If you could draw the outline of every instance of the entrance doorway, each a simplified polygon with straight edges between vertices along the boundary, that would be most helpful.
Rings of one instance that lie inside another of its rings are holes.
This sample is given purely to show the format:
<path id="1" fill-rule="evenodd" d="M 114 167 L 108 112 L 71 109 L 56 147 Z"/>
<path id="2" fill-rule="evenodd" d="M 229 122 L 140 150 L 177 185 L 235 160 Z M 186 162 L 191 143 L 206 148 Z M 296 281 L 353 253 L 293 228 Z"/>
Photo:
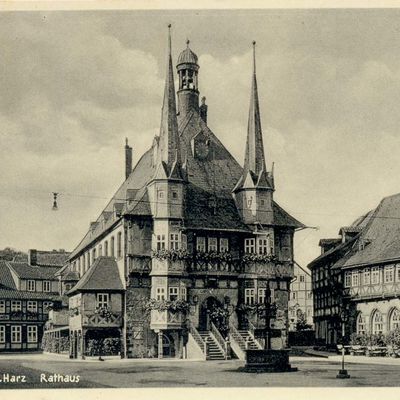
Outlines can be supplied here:
<path id="1" fill-rule="evenodd" d="M 214 297 L 209 297 L 204 300 L 200 307 L 199 318 L 199 330 L 202 331 L 210 330 L 211 321 L 218 327 L 221 321 L 217 317 L 218 311 L 223 312 L 224 308 L 221 302 Z"/>

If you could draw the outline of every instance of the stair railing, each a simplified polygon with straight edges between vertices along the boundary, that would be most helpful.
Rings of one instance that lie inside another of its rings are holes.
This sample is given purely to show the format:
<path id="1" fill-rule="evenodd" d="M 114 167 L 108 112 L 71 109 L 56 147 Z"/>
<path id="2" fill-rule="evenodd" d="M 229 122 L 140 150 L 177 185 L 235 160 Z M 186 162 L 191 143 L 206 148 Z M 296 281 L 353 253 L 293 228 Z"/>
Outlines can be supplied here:
<path id="1" fill-rule="evenodd" d="M 242 349 L 243 350 L 247 349 L 246 348 L 246 343 L 241 335 L 236 328 L 231 322 L 230 324 L 230 334 L 233 338 L 239 345 Z"/>
<path id="2" fill-rule="evenodd" d="M 226 359 L 230 358 L 229 355 L 230 351 L 229 346 L 229 341 L 225 340 L 213 322 L 210 322 L 211 332 L 221 348 L 223 350 L 225 358 Z"/>
<path id="3" fill-rule="evenodd" d="M 208 344 L 203 339 L 196 328 L 195 327 L 191 321 L 190 324 L 189 331 L 192 336 L 199 345 L 202 351 L 206 358 L 207 359 L 209 359 L 209 353 Z"/>
<path id="4" fill-rule="evenodd" d="M 248 321 L 248 326 L 249 332 L 254 342 L 258 347 L 260 349 L 264 348 L 263 347 L 257 339 L 256 340 L 255 333 L 255 329 L 256 329 L 253 323 L 249 320 Z"/>

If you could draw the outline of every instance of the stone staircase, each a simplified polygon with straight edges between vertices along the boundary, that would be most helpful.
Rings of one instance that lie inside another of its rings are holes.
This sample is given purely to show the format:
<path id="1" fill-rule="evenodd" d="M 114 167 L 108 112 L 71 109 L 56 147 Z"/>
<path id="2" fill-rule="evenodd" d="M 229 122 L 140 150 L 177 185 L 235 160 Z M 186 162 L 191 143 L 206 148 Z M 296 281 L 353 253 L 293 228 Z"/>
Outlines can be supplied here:
<path id="1" fill-rule="evenodd" d="M 248 330 L 238 330 L 237 332 L 239 333 L 243 340 L 243 341 L 244 342 L 240 341 L 239 344 L 242 350 L 246 350 L 246 345 L 242 345 L 245 344 L 247 343 L 247 349 L 253 350 L 257 350 L 261 348 L 261 346 L 258 341 L 257 342 Z"/>
<path id="2" fill-rule="evenodd" d="M 199 331 L 199 333 L 201 337 L 204 342 L 208 343 L 208 360 L 224 360 L 226 359 L 224 351 L 221 348 L 218 344 L 215 338 L 211 333 L 210 331 Z"/>

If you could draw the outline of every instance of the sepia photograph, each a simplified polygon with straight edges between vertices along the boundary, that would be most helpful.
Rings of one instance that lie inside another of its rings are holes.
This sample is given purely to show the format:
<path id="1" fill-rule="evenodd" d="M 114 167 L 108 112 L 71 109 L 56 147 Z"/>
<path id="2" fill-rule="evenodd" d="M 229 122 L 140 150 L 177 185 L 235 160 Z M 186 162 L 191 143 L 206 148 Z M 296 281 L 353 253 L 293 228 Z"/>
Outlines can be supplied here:
<path id="1" fill-rule="evenodd" d="M 24 389 L 98 389 L 189 388 L 325 388 L 398 387 L 400 368 L 400 106 L 400 8 L 270 7 L 228 7 L 224 2 L 176 7 L 116 7 L 85 6 L 69 7 L 32 2 L 28 8 L 0 4 L 0 392 Z"/>

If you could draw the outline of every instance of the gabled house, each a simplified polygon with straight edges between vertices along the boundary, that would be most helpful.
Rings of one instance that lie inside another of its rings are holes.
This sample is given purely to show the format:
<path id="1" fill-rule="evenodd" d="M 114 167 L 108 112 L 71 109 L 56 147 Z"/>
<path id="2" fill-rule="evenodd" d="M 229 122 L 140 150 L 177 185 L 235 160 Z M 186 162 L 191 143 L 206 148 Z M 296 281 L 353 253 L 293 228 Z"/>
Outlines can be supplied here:
<path id="1" fill-rule="evenodd" d="M 93 267 L 114 270 L 114 282 L 120 280 L 122 287 L 122 307 L 123 356 L 142 357 L 153 355 L 160 357 L 189 357 L 195 353 L 208 358 L 225 358 L 229 356 L 225 340 L 228 334 L 238 356 L 243 356 L 244 343 L 250 339 L 255 346 L 261 346 L 264 337 L 259 336 L 266 323 L 265 304 L 276 304 L 276 312 L 271 317 L 271 337 L 267 338 L 275 349 L 287 346 L 289 285 L 293 275 L 293 239 L 295 230 L 306 228 L 277 204 L 273 198 L 275 187 L 273 174 L 267 167 L 267 160 L 263 142 L 255 65 L 255 42 L 246 146 L 243 166 L 236 161 L 207 124 L 208 107 L 204 97 L 199 105 L 199 69 L 198 58 L 189 45 L 180 53 L 176 64 L 179 86 L 175 93 L 170 34 L 168 35 L 166 76 L 159 134 L 155 136 L 151 148 L 143 154 L 132 170 L 132 148 L 125 144 L 125 180 L 96 221 L 91 223 L 87 233 L 70 255 L 68 269 L 78 274 L 81 279 L 70 292 L 70 307 L 79 296 L 91 296 L 92 305 L 96 302 L 93 292 L 84 292 L 82 286 Z M 82 330 L 82 349 L 88 339 L 82 328 L 75 328 L 74 316 L 70 321 L 70 331 Z M 212 344 L 210 353 L 205 342 Z"/>

